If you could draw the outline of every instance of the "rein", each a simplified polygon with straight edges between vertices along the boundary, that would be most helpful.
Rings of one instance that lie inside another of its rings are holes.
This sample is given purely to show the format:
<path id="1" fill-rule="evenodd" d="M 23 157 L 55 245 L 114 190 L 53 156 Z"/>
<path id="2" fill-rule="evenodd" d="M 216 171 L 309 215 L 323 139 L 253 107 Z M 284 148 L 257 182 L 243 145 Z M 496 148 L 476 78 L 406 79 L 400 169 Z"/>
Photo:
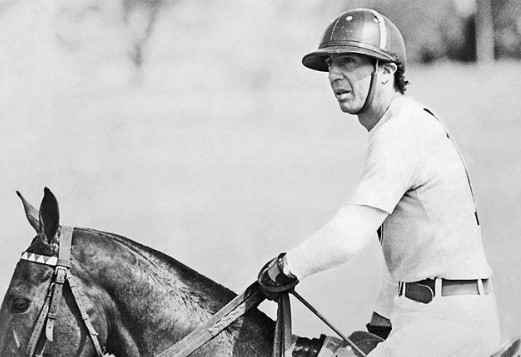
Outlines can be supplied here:
<path id="1" fill-rule="evenodd" d="M 181 340 L 169 348 L 158 355 L 157 357 L 186 357 L 201 347 L 216 336 L 223 330 L 251 309 L 258 306 L 266 298 L 260 289 L 259 285 L 256 281 L 246 289 L 246 291 L 239 295 L 220 310 L 207 321 Z M 289 294 L 294 295 L 297 299 L 340 337 L 344 340 L 354 353 L 359 357 L 364 357 L 367 355 L 353 341 L 343 334 L 336 328 L 308 302 L 294 290 L 279 295 L 278 300 L 277 318 L 275 330 L 273 352 L 271 357 L 291 357 L 292 351 L 292 334 L 291 311 Z"/>
<path id="2" fill-rule="evenodd" d="M 35 357 L 43 356 L 44 351 L 48 342 L 52 342 L 55 322 L 58 316 L 58 308 L 63 295 L 63 288 L 66 282 L 69 286 L 74 300 L 94 346 L 98 357 L 105 356 L 97 338 L 97 334 L 90 320 L 90 318 L 81 304 L 80 295 L 77 289 L 74 277 L 71 271 L 71 251 L 73 227 L 67 226 L 61 226 L 58 235 L 60 244 L 59 257 L 44 256 L 27 252 L 22 253 L 20 260 L 23 260 L 39 264 L 43 264 L 54 267 L 54 273 L 42 308 L 28 343 L 25 350 L 25 356 L 30 357 L 37 356 Z M 38 354 L 35 353 L 40 339 L 45 326 L 45 339 L 42 347 Z"/>
<path id="3" fill-rule="evenodd" d="M 251 309 L 259 305 L 265 298 L 263 294 L 260 290 L 257 281 L 251 285 L 241 294 L 231 301 L 215 314 L 206 322 L 181 340 L 169 348 L 158 355 L 157 357 L 186 357 L 219 334 L 223 330 Z"/>

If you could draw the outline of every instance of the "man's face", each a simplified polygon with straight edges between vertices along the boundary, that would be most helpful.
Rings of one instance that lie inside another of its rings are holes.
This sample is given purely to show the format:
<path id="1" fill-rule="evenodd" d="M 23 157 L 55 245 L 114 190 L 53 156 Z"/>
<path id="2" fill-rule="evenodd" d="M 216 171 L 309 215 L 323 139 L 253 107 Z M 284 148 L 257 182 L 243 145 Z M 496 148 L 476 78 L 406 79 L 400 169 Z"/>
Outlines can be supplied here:
<path id="1" fill-rule="evenodd" d="M 351 114 L 355 114 L 361 109 L 365 102 L 366 97 L 368 93 L 370 84 L 370 77 L 374 69 L 374 60 L 367 56 L 355 54 L 340 54 L 329 56 L 326 60 L 329 70 L 329 80 L 335 96 L 338 101 L 342 111 Z"/>

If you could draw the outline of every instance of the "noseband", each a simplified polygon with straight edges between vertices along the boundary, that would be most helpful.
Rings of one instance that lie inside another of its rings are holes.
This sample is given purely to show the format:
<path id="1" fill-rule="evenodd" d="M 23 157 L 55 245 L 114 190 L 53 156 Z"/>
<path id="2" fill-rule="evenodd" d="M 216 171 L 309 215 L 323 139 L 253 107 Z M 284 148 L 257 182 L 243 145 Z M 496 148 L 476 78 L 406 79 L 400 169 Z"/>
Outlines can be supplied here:
<path id="1" fill-rule="evenodd" d="M 74 300 L 86 328 L 96 350 L 97 356 L 102 357 L 104 354 L 98 340 L 97 333 L 92 325 L 89 317 L 81 303 L 80 296 L 73 276 L 71 272 L 71 250 L 73 227 L 67 226 L 61 226 L 58 234 L 60 246 L 58 257 L 52 256 L 45 256 L 27 252 L 22 253 L 20 260 L 22 260 L 54 267 L 54 273 L 42 308 L 24 353 L 25 357 L 42 356 L 48 341 L 53 342 L 53 337 L 54 325 L 58 315 L 58 307 L 63 294 L 64 283 L 68 283 Z M 45 339 L 42 347 L 38 354 L 35 354 L 36 349 L 45 326 Z"/>

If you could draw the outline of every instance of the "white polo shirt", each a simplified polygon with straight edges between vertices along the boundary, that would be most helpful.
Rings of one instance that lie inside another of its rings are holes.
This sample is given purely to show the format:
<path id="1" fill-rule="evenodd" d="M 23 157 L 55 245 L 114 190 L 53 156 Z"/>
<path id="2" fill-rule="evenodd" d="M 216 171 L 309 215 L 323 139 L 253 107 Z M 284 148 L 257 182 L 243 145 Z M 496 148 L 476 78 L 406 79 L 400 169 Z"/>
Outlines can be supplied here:
<path id="1" fill-rule="evenodd" d="M 390 214 L 383 223 L 381 242 L 387 265 L 393 279 L 405 281 L 416 281 L 428 278 L 467 279 L 488 278 L 492 273 L 485 256 L 482 244 L 481 231 L 475 215 L 475 205 L 463 162 L 454 144 L 437 118 L 425 111 L 423 106 L 409 98 L 403 96 L 394 100 L 385 114 L 369 134 L 369 143 L 364 172 L 348 203 L 375 207 Z"/>

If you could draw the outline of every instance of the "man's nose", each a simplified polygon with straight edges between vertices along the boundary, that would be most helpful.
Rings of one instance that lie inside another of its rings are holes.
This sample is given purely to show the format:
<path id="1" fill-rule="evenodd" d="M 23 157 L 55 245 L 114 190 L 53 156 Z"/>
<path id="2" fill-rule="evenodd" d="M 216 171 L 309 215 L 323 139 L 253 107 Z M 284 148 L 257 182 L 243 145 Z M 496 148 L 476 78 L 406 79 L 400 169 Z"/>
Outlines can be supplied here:
<path id="1" fill-rule="evenodd" d="M 329 67 L 329 78 L 330 82 L 332 82 L 342 77 L 341 71 L 339 70 L 339 66 L 334 63 L 332 63 Z"/>

